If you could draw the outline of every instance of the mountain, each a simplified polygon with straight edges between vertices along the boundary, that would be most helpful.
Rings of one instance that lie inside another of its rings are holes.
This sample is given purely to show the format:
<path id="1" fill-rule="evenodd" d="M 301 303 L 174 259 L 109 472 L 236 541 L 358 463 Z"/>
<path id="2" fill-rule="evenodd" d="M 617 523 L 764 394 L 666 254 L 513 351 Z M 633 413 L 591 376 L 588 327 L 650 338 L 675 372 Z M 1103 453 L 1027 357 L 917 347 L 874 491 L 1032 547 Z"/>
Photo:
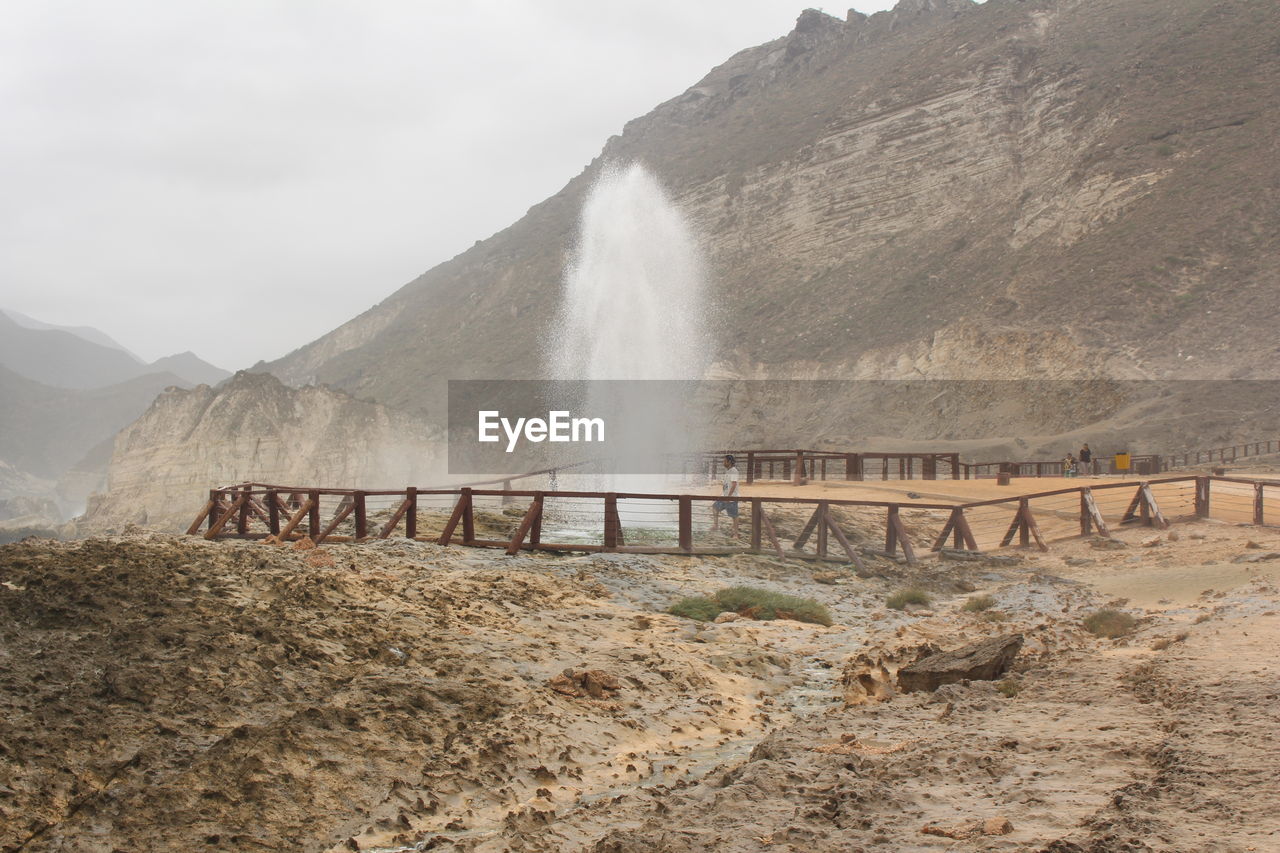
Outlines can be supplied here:
<path id="1" fill-rule="evenodd" d="M 56 330 L 68 332 L 82 339 L 105 347 L 122 351 L 131 356 L 137 362 L 142 363 L 142 359 L 105 333 L 98 329 L 86 326 L 62 326 L 46 323 L 11 309 L 0 309 L 0 313 L 5 315 L 16 324 L 25 328 L 36 330 Z"/>
<path id="2" fill-rule="evenodd" d="M 152 374 L 170 374 L 187 384 L 215 384 L 229 377 L 231 373 L 207 363 L 190 352 L 164 357 L 150 364 L 143 362 L 104 333 L 90 327 L 57 327 L 5 310 L 0 312 L 0 365 L 20 375 L 49 386 L 72 389 L 89 389 L 100 388 Z"/>
<path id="3" fill-rule="evenodd" d="M 18 374 L 46 385 L 71 389 L 99 388 L 131 379 L 146 371 L 145 365 L 125 351 L 89 341 L 77 334 L 60 329 L 34 329 L 21 326 L 4 314 L 0 314 L 0 365 Z"/>
<path id="4" fill-rule="evenodd" d="M 0 367 L 0 458 L 11 473 L 0 490 L 0 497 L 7 498 L 23 495 L 50 498 L 57 497 L 66 510 L 78 510 L 91 490 L 101 487 L 107 459 L 101 453 L 96 460 L 85 461 L 86 454 L 136 419 L 163 389 L 184 384 L 184 380 L 169 373 L 152 373 L 99 389 L 57 389 L 22 377 L 4 367 Z M 76 468 L 81 471 L 79 481 L 58 493 L 55 482 Z"/>
<path id="5" fill-rule="evenodd" d="M 902 0 L 893 11 L 842 20 L 808 9 L 789 35 L 735 55 L 688 90 L 628 125 L 581 174 L 510 227 L 429 271 L 343 326 L 275 362 L 257 365 L 291 384 L 326 383 L 407 411 L 438 418 L 446 378 L 536 377 L 543 372 L 542 343 L 556 309 L 584 195 L 606 163 L 641 161 L 654 171 L 696 225 L 707 254 L 717 310 L 717 375 L 762 377 L 989 378 L 999 377 L 1230 378 L 1275 376 L 1280 314 L 1280 90 L 1280 4 L 1201 0 Z"/>
<path id="6" fill-rule="evenodd" d="M 251 479 L 267 483 L 401 488 L 408 483 L 430 484 L 444 475 L 442 434 L 402 414 L 342 392 L 316 387 L 291 389 L 272 376 L 241 372 L 217 388 L 170 389 L 156 399 L 144 414 L 117 435 L 107 475 L 107 491 L 90 499 L 84 523 L 92 530 L 134 522 L 183 530 L 198 512 L 209 489 Z"/>
<path id="7" fill-rule="evenodd" d="M 114 445 L 109 492 L 96 505 L 95 518 L 131 519 L 194 504 L 213 483 L 291 475 L 327 483 L 368 482 L 366 458 L 397 430 L 362 431 L 341 419 L 366 416 L 309 386 L 324 385 L 377 405 L 377 418 L 411 425 L 428 435 L 443 424 L 448 379 L 540 377 L 585 196 L 609 165 L 640 161 L 655 173 L 698 232 L 710 275 L 716 378 L 1051 380 L 1017 395 L 950 398 L 897 382 L 847 393 L 815 385 L 726 395 L 715 438 L 722 444 L 852 447 L 944 446 L 1054 457 L 1097 435 L 1136 452 L 1163 452 L 1272 436 L 1277 427 L 1274 388 L 1230 380 L 1278 378 L 1280 309 L 1280 4 L 1210 0 L 903 0 L 890 12 L 839 19 L 807 9 L 787 36 L 737 53 L 685 92 L 626 125 L 585 170 L 513 225 L 428 271 L 338 329 L 276 361 L 254 366 L 301 390 L 293 397 L 267 376 L 253 393 L 240 376 L 223 388 L 166 394 Z M 362 441 L 327 445 L 324 461 L 286 449 L 310 434 L 287 422 Z M 378 469 L 394 487 L 415 479 L 405 470 Z M 234 398 L 246 415 L 235 421 L 222 407 Z"/>
<path id="8" fill-rule="evenodd" d="M 0 499 L 21 499 L 31 506 L 59 506 L 62 514 L 80 512 L 89 494 L 103 486 L 113 435 L 145 411 L 156 395 L 168 387 L 218 383 L 231 375 L 187 352 L 145 364 L 104 333 L 90 327 L 60 328 L 8 310 L 0 314 Z"/>
<path id="9" fill-rule="evenodd" d="M 206 384 L 215 385 L 232 376 L 231 372 L 210 364 L 189 351 L 181 353 L 161 358 L 151 363 L 148 367 L 149 372 L 167 372 L 181 377 L 192 385 Z"/>

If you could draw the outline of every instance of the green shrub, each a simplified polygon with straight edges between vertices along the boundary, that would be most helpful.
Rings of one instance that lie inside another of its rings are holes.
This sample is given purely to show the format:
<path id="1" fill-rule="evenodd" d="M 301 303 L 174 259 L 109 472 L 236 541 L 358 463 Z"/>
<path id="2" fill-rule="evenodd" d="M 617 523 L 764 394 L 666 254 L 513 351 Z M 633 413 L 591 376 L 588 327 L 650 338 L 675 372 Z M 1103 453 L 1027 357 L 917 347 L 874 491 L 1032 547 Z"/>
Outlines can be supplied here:
<path id="1" fill-rule="evenodd" d="M 1012 698 L 1020 692 L 1020 683 L 1014 679 L 1005 679 L 996 684 L 996 688 L 1004 697 Z"/>
<path id="2" fill-rule="evenodd" d="M 1083 627 L 1096 636 L 1108 638 L 1117 638 L 1125 636 L 1132 632 L 1137 624 L 1137 619 L 1131 615 L 1113 609 L 1107 608 L 1095 612 L 1083 618 Z"/>
<path id="3" fill-rule="evenodd" d="M 673 614 L 703 621 L 713 620 L 720 612 L 728 611 L 737 613 L 748 618 L 764 620 L 785 619 L 828 626 L 833 623 L 830 613 L 825 606 L 813 599 L 744 586 L 737 586 L 720 590 L 711 597 L 686 597 L 675 604 L 667 611 Z"/>
<path id="4" fill-rule="evenodd" d="M 886 606 L 892 609 L 903 610 L 907 605 L 912 604 L 927 606 L 932 602 L 926 591 L 913 587 L 896 592 L 886 600 Z"/>
<path id="5" fill-rule="evenodd" d="M 779 618 L 830 626 L 832 622 L 828 609 L 815 600 L 746 586 L 737 586 L 720 590 L 714 597 L 724 610 L 735 612 L 750 618 L 769 620 Z"/>
<path id="6" fill-rule="evenodd" d="M 995 605 L 995 600 L 993 596 L 989 595 L 972 596 L 962 605 L 962 610 L 966 612 L 980 612 L 988 610 Z"/>
<path id="7" fill-rule="evenodd" d="M 712 600 L 703 596 L 685 597 L 671 606 L 668 610 L 670 614 L 702 621 L 712 621 L 721 611 L 720 606 Z"/>

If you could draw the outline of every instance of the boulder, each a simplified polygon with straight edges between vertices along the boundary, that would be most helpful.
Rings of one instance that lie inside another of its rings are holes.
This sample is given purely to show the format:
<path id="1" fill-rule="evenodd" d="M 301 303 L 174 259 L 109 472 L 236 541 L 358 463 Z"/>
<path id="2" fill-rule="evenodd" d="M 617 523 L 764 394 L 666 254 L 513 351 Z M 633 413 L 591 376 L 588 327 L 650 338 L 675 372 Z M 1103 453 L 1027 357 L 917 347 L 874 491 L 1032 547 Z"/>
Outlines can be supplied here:
<path id="1" fill-rule="evenodd" d="M 931 691 L 943 685 L 968 680 L 995 680 L 1004 674 L 1023 644 L 1023 634 L 1017 633 L 991 638 L 953 650 L 931 655 L 899 669 L 897 674 L 898 686 L 904 692 Z"/>
<path id="2" fill-rule="evenodd" d="M 615 676 L 602 670 L 584 670 L 576 671 L 570 668 L 551 679 L 548 684 L 551 689 L 564 695 L 576 697 L 607 698 L 615 692 L 621 689 L 621 684 Z"/>

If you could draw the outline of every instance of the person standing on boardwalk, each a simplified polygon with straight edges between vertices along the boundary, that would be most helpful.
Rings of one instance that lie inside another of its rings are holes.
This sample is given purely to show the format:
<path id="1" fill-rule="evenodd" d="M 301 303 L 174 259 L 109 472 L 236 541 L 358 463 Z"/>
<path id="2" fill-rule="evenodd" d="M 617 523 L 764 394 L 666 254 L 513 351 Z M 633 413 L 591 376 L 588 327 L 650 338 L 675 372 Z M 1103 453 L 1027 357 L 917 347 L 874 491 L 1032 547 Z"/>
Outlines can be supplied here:
<path id="1" fill-rule="evenodd" d="M 713 502 L 713 519 L 712 530 L 719 530 L 719 515 L 723 510 L 733 521 L 732 530 L 735 537 L 739 534 L 739 514 L 738 501 L 727 499 L 739 495 L 740 476 L 734 455 L 726 454 L 723 458 L 724 471 L 722 477 L 722 494 L 725 499 Z"/>
<path id="2" fill-rule="evenodd" d="M 1079 451 L 1078 456 L 1081 472 L 1090 475 L 1096 474 L 1093 465 L 1093 458 L 1088 443 L 1084 443 Z"/>

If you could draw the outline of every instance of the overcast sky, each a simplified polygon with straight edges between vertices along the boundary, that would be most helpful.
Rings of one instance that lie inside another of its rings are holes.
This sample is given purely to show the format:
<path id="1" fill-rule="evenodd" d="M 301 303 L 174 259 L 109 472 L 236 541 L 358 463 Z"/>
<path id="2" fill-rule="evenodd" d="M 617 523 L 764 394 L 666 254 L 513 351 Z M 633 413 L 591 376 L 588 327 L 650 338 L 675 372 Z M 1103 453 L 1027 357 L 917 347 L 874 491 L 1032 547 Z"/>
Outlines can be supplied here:
<path id="1" fill-rule="evenodd" d="M 800 0 L 647 0 L 491 0 L 483 3 L 425 0 L 17 0 L 3 4 L 0 52 L 0 305 L 58 325 L 95 325 L 147 360 L 187 349 L 228 370 L 283 355 L 358 314 L 429 268 L 510 224 L 581 171 L 625 122 L 676 96 L 738 50 L 785 35 L 805 6 Z M 893 5 L 892 0 L 862 0 L 851 5 L 867 14 Z"/>

